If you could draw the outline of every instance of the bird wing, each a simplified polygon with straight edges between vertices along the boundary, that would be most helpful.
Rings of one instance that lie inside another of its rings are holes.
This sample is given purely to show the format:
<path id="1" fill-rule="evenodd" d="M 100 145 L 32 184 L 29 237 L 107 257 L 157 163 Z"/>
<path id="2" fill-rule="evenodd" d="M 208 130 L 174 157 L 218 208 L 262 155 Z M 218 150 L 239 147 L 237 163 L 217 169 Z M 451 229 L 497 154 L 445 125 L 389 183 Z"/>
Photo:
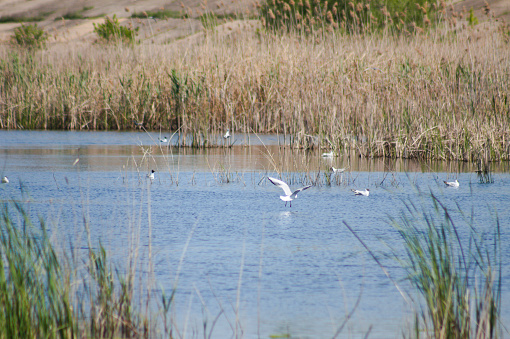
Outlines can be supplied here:
<path id="1" fill-rule="evenodd" d="M 284 182 L 280 180 L 270 177 L 267 178 L 275 185 L 283 189 L 284 193 L 288 196 L 292 195 L 292 193 L 288 185 Z"/>
<path id="2" fill-rule="evenodd" d="M 296 190 L 292 193 L 291 198 L 296 198 L 298 193 L 307 189 L 311 187 L 312 187 L 312 185 L 308 185 L 308 186 L 303 187 Z"/>

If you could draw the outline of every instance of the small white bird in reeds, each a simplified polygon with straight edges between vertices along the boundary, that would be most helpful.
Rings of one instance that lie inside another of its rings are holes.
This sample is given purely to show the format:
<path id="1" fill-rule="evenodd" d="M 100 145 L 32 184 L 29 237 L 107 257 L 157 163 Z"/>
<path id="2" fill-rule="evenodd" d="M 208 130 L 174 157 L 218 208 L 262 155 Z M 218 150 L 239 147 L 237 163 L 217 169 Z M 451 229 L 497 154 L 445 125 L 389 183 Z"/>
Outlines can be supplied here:
<path id="1" fill-rule="evenodd" d="M 151 181 L 154 180 L 155 176 L 155 172 L 153 169 L 150 174 L 149 172 L 147 175 L 147 179 L 148 177 Z"/>
<path id="2" fill-rule="evenodd" d="M 287 202 L 290 202 L 290 208 L 291 206 L 292 202 L 296 197 L 297 199 L 297 194 L 313 186 L 309 185 L 298 189 L 293 192 L 289 188 L 288 184 L 280 180 L 274 178 L 268 177 L 268 180 L 275 185 L 283 189 L 283 190 L 285 194 L 286 195 L 280 196 L 280 200 L 285 201 L 285 207 L 287 204 Z"/>
<path id="3" fill-rule="evenodd" d="M 159 141 L 162 143 L 168 143 L 169 141 L 166 136 L 162 139 L 160 137 Z"/>
<path id="4" fill-rule="evenodd" d="M 231 135 L 229 131 L 229 129 L 227 129 L 227 130 L 223 137 L 225 139 L 227 139 L 231 137 Z"/>
<path id="5" fill-rule="evenodd" d="M 2 176 L 1 183 L 6 183 L 4 184 L 9 183 L 9 178 L 8 180 L 7 176 L 4 176 L 3 178 Z"/>
<path id="6" fill-rule="evenodd" d="M 364 191 L 352 189 L 350 190 L 356 195 L 370 196 L 369 195 L 369 190 L 368 188 Z"/>
<path id="7" fill-rule="evenodd" d="M 334 173 L 341 173 L 345 172 L 348 168 L 349 167 L 341 168 L 337 168 L 331 167 L 331 171 Z"/>
<path id="8" fill-rule="evenodd" d="M 332 151 L 328 153 L 324 153 L 323 152 L 322 157 L 325 157 L 329 158 L 334 157 L 334 152 Z"/>
<path id="9" fill-rule="evenodd" d="M 457 179 L 455 181 L 451 182 L 444 181 L 445 185 L 448 187 L 459 187 L 460 184 L 459 183 Z"/>

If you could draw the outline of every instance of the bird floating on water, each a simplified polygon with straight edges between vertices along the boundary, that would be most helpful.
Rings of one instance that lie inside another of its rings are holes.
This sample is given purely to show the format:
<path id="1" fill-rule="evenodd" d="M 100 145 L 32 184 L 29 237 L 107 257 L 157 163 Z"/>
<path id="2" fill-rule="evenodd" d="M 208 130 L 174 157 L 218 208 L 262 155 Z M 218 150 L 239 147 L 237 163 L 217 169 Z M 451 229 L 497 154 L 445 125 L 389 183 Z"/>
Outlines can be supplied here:
<path id="1" fill-rule="evenodd" d="M 324 153 L 323 152 L 322 157 L 329 157 L 327 158 L 331 157 L 334 157 L 334 152 L 332 151 L 328 153 Z"/>
<path id="2" fill-rule="evenodd" d="M 155 176 L 155 172 L 153 169 L 150 174 L 149 172 L 147 175 L 147 178 L 151 179 L 149 180 L 154 180 Z"/>
<path id="3" fill-rule="evenodd" d="M 287 204 L 287 202 L 290 202 L 290 208 L 291 206 L 291 201 L 297 198 L 297 194 L 313 186 L 309 185 L 298 189 L 293 192 L 292 193 L 288 185 L 288 184 L 280 180 L 270 177 L 268 177 L 268 180 L 278 187 L 282 188 L 285 194 L 286 195 L 280 196 L 280 200 L 285 201 L 285 207 Z"/>
<path id="4" fill-rule="evenodd" d="M 231 135 L 229 131 L 229 129 L 227 129 L 227 130 L 223 137 L 225 139 L 227 139 L 231 137 Z"/>
<path id="5" fill-rule="evenodd" d="M 331 167 L 331 171 L 334 173 L 341 173 L 346 172 L 344 171 L 348 169 L 348 167 L 342 168 L 337 168 Z"/>
<path id="6" fill-rule="evenodd" d="M 444 181 L 445 185 L 451 187 L 459 187 L 459 183 L 457 179 L 453 182 L 450 182 Z"/>
<path id="7" fill-rule="evenodd" d="M 2 176 L 1 183 L 9 183 L 9 178 L 8 180 L 7 176 L 4 176 L 3 178 Z"/>
<path id="8" fill-rule="evenodd" d="M 166 136 L 162 139 L 160 137 L 159 141 L 163 143 L 168 143 L 169 141 Z"/>
<path id="9" fill-rule="evenodd" d="M 364 191 L 352 189 L 350 190 L 356 195 L 370 196 L 369 195 L 369 190 L 368 188 Z"/>

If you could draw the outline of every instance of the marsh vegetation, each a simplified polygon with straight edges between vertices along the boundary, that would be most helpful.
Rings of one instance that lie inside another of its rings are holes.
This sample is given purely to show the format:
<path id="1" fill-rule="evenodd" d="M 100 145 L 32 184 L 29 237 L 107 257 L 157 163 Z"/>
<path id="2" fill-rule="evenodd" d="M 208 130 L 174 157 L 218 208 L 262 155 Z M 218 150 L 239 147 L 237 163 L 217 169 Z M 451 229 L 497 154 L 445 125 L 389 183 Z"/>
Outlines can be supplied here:
<path id="1" fill-rule="evenodd" d="M 438 159 L 453 167 L 463 161 L 474 167 L 479 183 L 494 183 L 493 162 L 510 160 L 510 62 L 508 25 L 489 20 L 481 25 L 472 12 L 455 13 L 442 2 L 431 5 L 423 1 L 407 11 L 396 1 L 386 1 L 387 6 L 357 2 L 276 0 L 260 6 L 254 20 L 238 20 L 241 16 L 186 12 L 185 20 L 197 14 L 205 29 L 199 34 L 166 44 L 139 44 L 133 22 L 151 17 L 163 20 L 183 15 L 169 10 L 136 12 L 123 25 L 114 16 L 95 26 L 104 43 L 68 48 L 22 48 L 12 45 L 0 50 L 0 128 L 11 129 L 140 131 L 143 136 L 157 130 L 178 142 L 163 145 L 151 135 L 152 145 L 136 145 L 142 156 L 130 148 L 129 161 L 118 165 L 116 179 L 107 171 L 84 188 L 78 168 L 89 159 L 69 150 L 75 164 L 63 175 L 37 170 L 31 185 L 38 193 L 27 194 L 20 180 L 20 199 L 4 197 L 0 229 L 0 302 L 6 311 L 0 318 L 0 329 L 5 337 L 183 337 L 191 333 L 211 337 L 215 332 L 240 337 L 247 333 L 261 333 L 266 304 L 296 287 L 283 282 L 301 279 L 306 286 L 290 297 L 293 301 L 312 293 L 321 304 L 320 313 L 338 291 L 338 277 L 343 274 L 347 283 L 366 279 L 384 286 L 383 279 L 406 300 L 415 320 L 409 336 L 480 338 L 501 337 L 502 300 L 502 244 L 499 218 L 484 218 L 480 226 L 474 209 L 468 212 L 461 199 L 478 201 L 498 190 L 491 185 L 478 185 L 478 197 L 464 195 L 447 204 L 435 194 L 405 191 L 421 179 L 433 186 L 439 178 L 411 179 L 406 188 L 387 162 L 377 179 L 357 173 L 356 161 L 380 159 L 417 159 L 425 166 Z M 299 199 L 303 213 L 274 212 L 274 205 L 260 197 L 269 173 L 292 184 L 314 184 L 308 195 L 315 203 L 306 205 Z M 229 155 L 258 138 L 258 132 L 277 135 L 278 145 L 259 145 L 264 167 L 248 174 L 237 169 Z M 201 151 L 213 181 L 202 180 L 206 173 L 183 170 L 179 159 Z M 372 185 L 376 199 L 349 201 L 341 190 L 360 183 Z M 356 311 L 363 292 L 349 312 L 333 318 L 333 336 L 338 336 Z M 200 299 L 201 325 L 187 325 L 193 297 Z M 366 272 L 353 271 L 360 253 L 370 253 L 372 260 Z M 53 199 L 62 202 L 57 218 L 47 221 L 39 215 L 53 209 Z M 391 265 L 387 260 L 389 250 L 378 247 L 388 239 L 395 245 Z M 343 243 L 350 233 L 356 236 L 364 250 Z M 112 202 L 125 201 L 123 214 L 112 212 Z M 351 166 L 346 174 L 333 174 L 332 166 Z M 144 173 L 156 167 L 157 179 L 148 181 Z M 256 330 L 244 331 L 243 321 L 256 323 Z M 85 10 L 68 14 L 67 19 L 81 19 Z M 356 214 L 339 214 L 337 203 Z M 328 160 L 318 156 L 324 151 L 336 155 Z M 244 300 L 241 291 L 258 291 Z M 242 319 L 243 303 L 248 312 L 250 320 Z M 206 272 L 207 283 L 193 274 Z M 208 157 L 219 154 L 221 159 L 213 164 Z M 396 282 L 386 267 L 391 267 L 400 281 Z M 401 292 L 401 281 L 411 287 Z M 324 324 L 318 316 L 309 322 Z M 228 129 L 232 139 L 221 138 Z M 373 275 L 382 267 L 384 277 Z M 235 136 L 245 133 L 243 143 Z M 421 206 L 412 199 L 424 199 Z M 272 288 L 262 289 L 268 280 Z M 218 295 L 229 301 L 226 307 Z M 396 208 L 404 200 L 402 212 Z M 284 257 L 285 267 L 277 264 Z"/>
<path id="2" fill-rule="evenodd" d="M 433 28 L 405 32 L 381 28 L 372 32 L 317 29 L 284 31 L 263 28 L 257 21 L 244 21 L 227 34 L 219 34 L 215 24 L 206 29 L 202 38 L 194 43 L 183 41 L 167 45 L 93 45 L 73 51 L 51 49 L 30 54 L 13 48 L 2 49 L 0 69 L 1 86 L 0 127 L 11 129 L 115 130 L 136 129 L 135 120 L 148 130 L 178 131 L 186 145 L 194 147 L 214 147 L 211 136 L 229 129 L 234 132 L 278 133 L 292 138 L 291 147 L 307 148 L 318 147 L 339 151 L 352 150 L 362 157 L 375 157 L 498 161 L 509 159 L 510 141 L 508 88 L 510 88 L 508 43 L 503 24 L 491 21 L 473 27 L 438 16 Z"/>

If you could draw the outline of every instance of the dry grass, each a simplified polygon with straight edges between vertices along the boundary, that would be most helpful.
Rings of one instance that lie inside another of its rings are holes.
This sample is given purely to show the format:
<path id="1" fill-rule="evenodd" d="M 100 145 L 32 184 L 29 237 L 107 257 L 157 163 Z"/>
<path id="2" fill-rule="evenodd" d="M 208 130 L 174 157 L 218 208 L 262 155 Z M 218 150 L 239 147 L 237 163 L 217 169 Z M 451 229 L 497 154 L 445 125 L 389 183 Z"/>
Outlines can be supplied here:
<path id="1" fill-rule="evenodd" d="M 308 148 L 316 145 L 339 151 L 345 149 L 353 150 L 363 157 L 391 157 L 468 160 L 508 160 L 510 151 L 509 91 L 510 85 L 510 56 L 507 43 L 497 23 L 488 23 L 475 29 L 441 29 L 409 36 L 383 34 L 346 36 L 333 33 L 310 35 L 292 34 L 277 36 L 258 29 L 254 21 L 237 26 L 232 23 L 206 31 L 201 38 L 192 37 L 170 45 L 123 47 L 88 46 L 76 52 L 66 48 L 53 48 L 30 56 L 11 48 L 0 51 L 0 128 L 122 130 L 137 128 L 132 121 L 142 122 L 147 129 L 179 130 L 183 144 L 199 147 L 212 147 L 212 135 L 223 131 L 280 133 L 292 136 L 292 146 Z"/>

